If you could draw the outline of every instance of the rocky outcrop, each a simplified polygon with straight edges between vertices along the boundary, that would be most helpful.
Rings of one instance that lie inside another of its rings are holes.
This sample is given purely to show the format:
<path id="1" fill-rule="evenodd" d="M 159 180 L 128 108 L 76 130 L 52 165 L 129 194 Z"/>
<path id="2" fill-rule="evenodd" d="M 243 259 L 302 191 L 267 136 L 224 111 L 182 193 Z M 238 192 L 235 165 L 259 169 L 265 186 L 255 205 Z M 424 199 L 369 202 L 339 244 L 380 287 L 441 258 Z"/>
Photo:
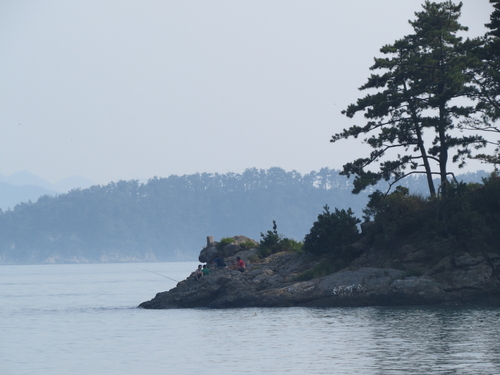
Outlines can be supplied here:
<path id="1" fill-rule="evenodd" d="M 243 236 L 236 236 L 232 237 L 232 242 L 228 244 L 221 248 L 217 241 L 213 241 L 213 237 L 209 236 L 207 239 L 207 246 L 201 250 L 198 260 L 203 263 L 211 263 L 219 256 L 223 258 L 226 258 L 234 256 L 237 253 L 245 249 L 241 244 L 253 244 L 255 247 L 259 245 L 257 242 L 247 237 Z"/>
<path id="2" fill-rule="evenodd" d="M 414 305 L 419 304 L 458 304 L 475 303 L 500 304 L 500 254 L 476 254 L 462 253 L 455 256 L 448 256 L 429 267 L 426 253 L 407 245 L 400 250 L 397 262 L 401 268 L 402 263 L 406 271 L 389 266 L 395 263 L 394 259 L 383 259 L 380 253 L 372 249 L 367 251 L 347 268 L 327 276 L 306 281 L 297 281 L 299 275 L 318 264 L 308 256 L 298 253 L 280 253 L 258 260 L 256 249 L 239 252 L 225 260 L 228 265 L 236 255 L 247 261 L 248 268 L 244 273 L 230 269 L 212 270 L 211 274 L 197 281 L 191 275 L 170 291 L 159 293 L 152 300 L 142 303 L 140 307 L 153 309 L 198 307 L 219 308 L 249 307 L 326 306 Z"/>

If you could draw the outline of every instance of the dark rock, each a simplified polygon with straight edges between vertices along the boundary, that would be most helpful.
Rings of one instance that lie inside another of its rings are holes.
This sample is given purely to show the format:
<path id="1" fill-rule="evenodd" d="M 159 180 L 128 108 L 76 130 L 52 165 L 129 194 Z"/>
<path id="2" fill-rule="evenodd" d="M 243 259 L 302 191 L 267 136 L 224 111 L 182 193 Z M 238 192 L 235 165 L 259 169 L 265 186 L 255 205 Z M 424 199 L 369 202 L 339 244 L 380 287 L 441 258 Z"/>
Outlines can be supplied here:
<path id="1" fill-rule="evenodd" d="M 198 281 L 191 277 L 179 283 L 171 291 L 159 293 L 152 300 L 142 303 L 140 307 L 156 309 L 200 307 L 219 308 L 246 307 L 325 306 L 351 306 L 486 303 L 500 304 L 500 254 L 475 254 L 463 253 L 456 256 L 449 255 L 437 261 L 429 261 L 430 255 L 421 249 L 417 249 L 410 245 L 403 246 L 398 252 L 401 262 L 384 256 L 384 252 L 372 248 L 368 249 L 365 243 L 365 252 L 347 268 L 327 276 L 306 281 L 298 281 L 297 276 L 316 265 L 318 261 L 311 260 L 307 255 L 289 252 L 278 253 L 257 261 L 258 249 L 241 251 L 225 259 L 228 265 L 238 255 L 247 263 L 247 269 L 244 273 L 228 268 L 220 270 L 214 268 L 210 274 Z M 390 268 L 389 264 L 407 264 L 412 267 L 405 270 Z"/>
<path id="2" fill-rule="evenodd" d="M 472 256 L 468 253 L 465 253 L 455 258 L 455 265 L 458 267 L 468 267 L 475 266 L 483 262 L 484 262 L 485 259 L 483 255 Z"/>
<path id="3" fill-rule="evenodd" d="M 242 250 L 241 246 L 238 244 L 233 243 L 225 246 L 221 251 L 221 256 L 224 258 L 230 257 Z"/>
<path id="4" fill-rule="evenodd" d="M 252 243 L 256 247 L 258 247 L 258 243 L 256 241 L 249 238 L 245 236 L 236 236 L 232 237 L 233 242 L 227 245 L 222 249 L 218 249 L 218 242 L 213 241 L 213 237 L 209 236 L 207 238 L 207 246 L 201 250 L 198 260 L 203 263 L 212 263 L 218 255 L 223 258 L 227 258 L 233 256 L 237 253 L 244 250 L 240 244 L 247 243 Z"/>
<path id="5" fill-rule="evenodd" d="M 198 260 L 203 263 L 212 263 L 216 258 L 218 254 L 218 250 L 217 247 L 212 244 L 209 245 L 212 245 L 201 250 Z"/>

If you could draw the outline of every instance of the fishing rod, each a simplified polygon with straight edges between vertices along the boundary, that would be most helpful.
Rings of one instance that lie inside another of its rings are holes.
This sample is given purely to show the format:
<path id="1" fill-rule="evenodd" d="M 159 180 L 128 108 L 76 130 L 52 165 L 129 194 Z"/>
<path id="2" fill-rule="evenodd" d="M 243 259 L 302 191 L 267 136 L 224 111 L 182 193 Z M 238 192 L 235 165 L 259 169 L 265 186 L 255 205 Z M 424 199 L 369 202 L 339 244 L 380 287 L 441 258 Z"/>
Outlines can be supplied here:
<path id="1" fill-rule="evenodd" d="M 142 269 L 141 267 L 141 271 L 142 270 L 153 273 L 155 274 L 171 280 L 176 282 L 180 282 L 176 280 L 162 274 L 152 271 L 146 269 Z"/>

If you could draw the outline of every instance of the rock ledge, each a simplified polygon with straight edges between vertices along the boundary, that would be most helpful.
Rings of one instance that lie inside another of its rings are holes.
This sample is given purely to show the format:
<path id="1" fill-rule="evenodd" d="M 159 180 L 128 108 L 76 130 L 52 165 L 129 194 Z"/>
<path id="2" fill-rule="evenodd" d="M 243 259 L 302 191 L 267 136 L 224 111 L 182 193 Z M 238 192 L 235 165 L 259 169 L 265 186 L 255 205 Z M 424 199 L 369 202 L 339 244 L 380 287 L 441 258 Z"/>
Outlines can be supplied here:
<path id="1" fill-rule="evenodd" d="M 201 307 L 214 308 L 314 306 L 319 307 L 351 306 L 451 304 L 500 304 L 500 254 L 481 255 L 464 253 L 447 257 L 418 276 L 411 276 L 409 272 L 389 267 L 380 267 L 368 266 L 367 261 L 372 255 L 367 252 L 347 268 L 327 276 L 306 281 L 296 281 L 298 275 L 315 265 L 311 258 L 301 253 L 278 253 L 260 260 L 256 257 L 257 249 L 251 249 L 238 252 L 225 260 L 228 265 L 236 256 L 240 256 L 247 264 L 247 270 L 243 273 L 228 268 L 222 269 L 212 269 L 212 273 L 197 282 L 192 275 L 169 291 L 158 293 L 152 300 L 141 303 L 139 307 L 150 309 L 189 308 Z M 406 258 L 411 259 L 413 266 L 419 253 L 410 249 L 404 249 Z"/>

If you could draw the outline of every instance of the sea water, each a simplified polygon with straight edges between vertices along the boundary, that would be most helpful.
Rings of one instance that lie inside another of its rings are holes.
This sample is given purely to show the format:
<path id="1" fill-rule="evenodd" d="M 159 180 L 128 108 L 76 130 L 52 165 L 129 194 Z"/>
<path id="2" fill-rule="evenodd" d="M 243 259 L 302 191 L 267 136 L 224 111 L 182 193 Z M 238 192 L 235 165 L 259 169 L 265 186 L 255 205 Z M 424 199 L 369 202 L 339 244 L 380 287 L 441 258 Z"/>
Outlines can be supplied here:
<path id="1" fill-rule="evenodd" d="M 196 262 L 179 263 L 0 266 L 0 374 L 16 375 L 137 374 L 380 374 L 500 374 L 500 308 L 425 307 L 309 308 L 255 308 L 218 310 L 200 309 L 150 310 L 138 308 L 139 303 L 153 298 L 156 293 L 170 289 L 196 269 Z"/>

